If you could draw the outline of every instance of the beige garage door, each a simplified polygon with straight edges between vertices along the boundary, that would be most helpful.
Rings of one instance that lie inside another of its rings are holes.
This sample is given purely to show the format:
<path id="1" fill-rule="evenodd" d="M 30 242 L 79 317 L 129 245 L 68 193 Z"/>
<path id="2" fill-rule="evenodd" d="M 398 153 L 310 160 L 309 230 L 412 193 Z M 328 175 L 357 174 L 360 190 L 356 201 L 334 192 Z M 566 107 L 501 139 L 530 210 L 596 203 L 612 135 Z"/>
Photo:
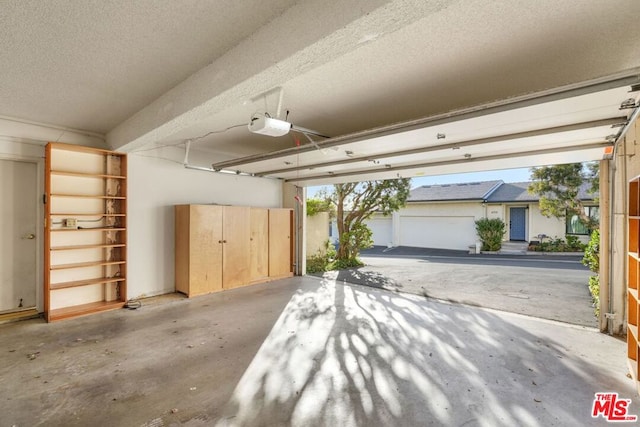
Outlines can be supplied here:
<path id="1" fill-rule="evenodd" d="M 400 245 L 407 246 L 446 249 L 452 249 L 467 250 L 476 240 L 474 217 L 458 216 L 460 217 L 442 216 L 400 216 Z"/>
<path id="2" fill-rule="evenodd" d="M 387 217 L 385 218 L 373 218 L 366 221 L 367 226 L 372 230 L 372 236 L 374 241 L 374 245 L 379 246 L 385 246 L 392 245 L 392 217 Z"/>

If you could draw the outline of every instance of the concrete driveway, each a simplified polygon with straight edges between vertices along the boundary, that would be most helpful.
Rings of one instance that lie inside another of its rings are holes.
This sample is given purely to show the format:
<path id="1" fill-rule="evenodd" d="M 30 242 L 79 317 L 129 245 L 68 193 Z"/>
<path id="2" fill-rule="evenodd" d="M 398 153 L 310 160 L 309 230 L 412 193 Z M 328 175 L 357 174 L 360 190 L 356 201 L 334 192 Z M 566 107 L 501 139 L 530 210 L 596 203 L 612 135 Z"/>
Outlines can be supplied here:
<path id="1" fill-rule="evenodd" d="M 376 247 L 362 252 L 362 259 L 367 266 L 361 268 L 325 273 L 325 277 L 343 282 L 359 284 L 421 295 L 436 299 L 495 309 L 584 326 L 597 327 L 597 321 L 595 317 L 587 284 L 591 272 L 580 263 L 581 256 L 538 256 L 470 255 L 466 252 L 402 247 L 391 249 Z"/>

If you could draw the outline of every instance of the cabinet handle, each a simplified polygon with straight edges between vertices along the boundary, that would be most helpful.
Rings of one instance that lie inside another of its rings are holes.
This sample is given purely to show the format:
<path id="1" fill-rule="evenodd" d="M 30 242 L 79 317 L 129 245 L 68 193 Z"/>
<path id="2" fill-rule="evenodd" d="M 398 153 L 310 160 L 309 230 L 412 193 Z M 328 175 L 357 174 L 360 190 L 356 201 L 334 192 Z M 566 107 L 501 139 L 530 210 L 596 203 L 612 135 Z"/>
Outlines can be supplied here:
<path id="1" fill-rule="evenodd" d="M 223 243 L 227 243 L 227 241 L 225 240 L 223 240 Z"/>
<path id="2" fill-rule="evenodd" d="M 220 244 L 224 242 L 221 240 L 219 240 L 218 243 L 220 243 Z"/>

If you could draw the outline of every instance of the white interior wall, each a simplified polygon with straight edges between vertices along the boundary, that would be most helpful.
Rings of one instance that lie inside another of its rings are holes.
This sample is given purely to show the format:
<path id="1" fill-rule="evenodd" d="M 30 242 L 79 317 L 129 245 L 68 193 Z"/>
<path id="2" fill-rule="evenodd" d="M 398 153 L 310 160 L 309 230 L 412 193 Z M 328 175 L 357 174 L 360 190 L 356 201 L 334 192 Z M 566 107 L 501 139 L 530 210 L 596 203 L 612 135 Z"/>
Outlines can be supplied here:
<path id="1" fill-rule="evenodd" d="M 172 161 L 151 156 L 148 152 L 134 153 L 128 156 L 128 291 L 128 298 L 157 295 L 175 291 L 174 266 L 174 204 L 222 204 L 276 208 L 281 207 L 282 195 L 281 181 L 275 180 L 186 169 L 181 163 L 180 156 L 184 156 L 184 151 L 176 150 Z"/>

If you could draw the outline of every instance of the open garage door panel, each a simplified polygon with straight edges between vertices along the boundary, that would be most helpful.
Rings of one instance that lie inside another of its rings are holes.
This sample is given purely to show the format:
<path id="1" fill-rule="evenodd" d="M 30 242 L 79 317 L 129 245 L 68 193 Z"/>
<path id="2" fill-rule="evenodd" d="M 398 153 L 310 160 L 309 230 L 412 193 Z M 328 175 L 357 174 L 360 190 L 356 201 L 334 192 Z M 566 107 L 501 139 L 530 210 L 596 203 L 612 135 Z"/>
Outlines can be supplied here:
<path id="1" fill-rule="evenodd" d="M 455 216 L 402 216 L 400 220 L 400 246 L 406 246 L 445 249 L 462 250 L 466 250 L 469 246 L 474 244 L 476 237 L 474 217 L 468 216 L 457 217 Z"/>
<path id="2" fill-rule="evenodd" d="M 336 183 L 504 169 L 597 160 L 602 159 L 605 148 L 611 146 L 633 111 L 625 106 L 637 90 L 639 81 L 636 76 L 601 82 L 588 82 L 581 86 L 559 88 L 544 93 L 532 94 L 488 105 L 483 105 L 377 129 L 325 139 L 316 137 L 314 142 L 270 153 L 256 155 L 212 164 L 213 171 L 225 170 L 260 176 L 276 177 L 298 185 L 320 185 Z"/>

